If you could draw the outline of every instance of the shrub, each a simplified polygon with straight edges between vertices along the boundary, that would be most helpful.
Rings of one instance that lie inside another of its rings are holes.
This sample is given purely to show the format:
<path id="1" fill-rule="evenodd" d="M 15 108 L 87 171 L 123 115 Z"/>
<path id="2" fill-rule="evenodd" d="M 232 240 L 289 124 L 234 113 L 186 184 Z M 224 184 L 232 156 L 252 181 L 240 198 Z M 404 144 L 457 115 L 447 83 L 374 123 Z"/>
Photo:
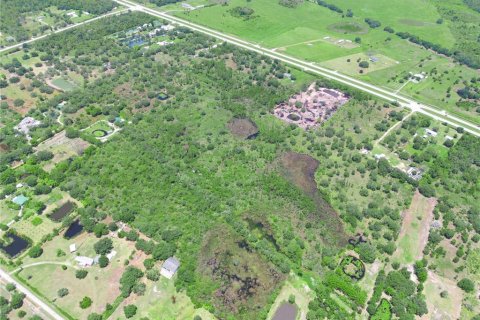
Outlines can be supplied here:
<path id="1" fill-rule="evenodd" d="M 124 307 L 124 313 L 126 318 L 130 318 L 136 315 L 137 309 L 138 308 L 134 305 L 128 305 Z"/>
<path id="2" fill-rule="evenodd" d="M 84 270 L 77 270 L 76 273 L 76 278 L 79 279 L 83 279 L 88 275 L 88 271 Z"/>
<path id="3" fill-rule="evenodd" d="M 80 301 L 79 306 L 80 304 L 80 308 L 85 309 L 90 307 L 92 303 L 92 301 L 90 297 L 86 296 Z"/>
<path id="4" fill-rule="evenodd" d="M 458 287 L 459 287 L 466 292 L 470 292 L 474 291 L 475 287 L 474 282 L 467 278 L 463 278 L 457 283 Z"/>
<path id="5" fill-rule="evenodd" d="M 40 246 L 36 245 L 38 246 L 34 246 L 29 250 L 28 255 L 32 258 L 37 258 L 41 256 L 43 252 L 43 250 Z"/>
<path id="6" fill-rule="evenodd" d="M 66 288 L 62 288 L 58 290 L 57 295 L 60 297 L 64 297 L 68 295 L 69 294 L 69 290 Z"/>

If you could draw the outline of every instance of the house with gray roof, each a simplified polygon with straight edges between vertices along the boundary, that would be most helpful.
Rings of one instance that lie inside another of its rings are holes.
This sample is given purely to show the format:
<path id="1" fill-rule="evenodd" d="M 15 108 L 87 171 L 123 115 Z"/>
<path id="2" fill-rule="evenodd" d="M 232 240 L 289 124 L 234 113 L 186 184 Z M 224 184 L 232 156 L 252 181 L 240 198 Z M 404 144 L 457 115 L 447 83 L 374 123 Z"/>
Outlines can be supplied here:
<path id="1" fill-rule="evenodd" d="M 169 257 L 163 264 L 160 273 L 167 278 L 170 279 L 172 278 L 178 269 L 180 265 L 180 262 L 174 257 Z"/>

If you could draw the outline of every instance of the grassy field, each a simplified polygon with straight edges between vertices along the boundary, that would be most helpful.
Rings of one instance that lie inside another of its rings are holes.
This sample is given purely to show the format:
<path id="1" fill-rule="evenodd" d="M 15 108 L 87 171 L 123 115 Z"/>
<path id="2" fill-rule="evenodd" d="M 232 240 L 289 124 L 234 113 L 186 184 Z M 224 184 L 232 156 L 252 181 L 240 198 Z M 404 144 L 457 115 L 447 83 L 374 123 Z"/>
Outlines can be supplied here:
<path id="1" fill-rule="evenodd" d="M 58 78 L 54 78 L 51 82 L 54 86 L 59 88 L 63 91 L 71 91 L 78 88 L 78 87 L 73 80 L 68 77 L 60 77 Z"/>
<path id="2" fill-rule="evenodd" d="M 2 199 L 4 200 L 0 200 L 0 212 L 1 210 L 0 219 L 0 223 L 6 224 L 12 220 L 12 219 L 18 215 L 18 210 L 15 210 L 8 207 L 7 202 L 11 200 L 8 199 Z"/>
<path id="3" fill-rule="evenodd" d="M 189 320 L 193 319 L 195 315 L 199 315 L 204 320 L 212 320 L 216 318 L 203 308 L 196 309 L 190 299 L 185 292 L 178 292 L 175 288 L 174 283 L 174 279 L 168 279 L 162 276 L 157 282 L 147 281 L 147 289 L 145 295 L 136 297 L 134 301 L 130 298 L 123 301 L 109 319 L 125 319 L 123 308 L 126 305 L 133 303 L 138 307 L 137 314 L 131 319 L 140 319 L 144 317 L 151 319 L 178 320 Z"/>
<path id="4" fill-rule="evenodd" d="M 425 293 L 427 305 L 429 311 L 428 318 L 455 319 L 460 319 L 460 311 L 462 303 L 463 292 L 456 284 L 454 281 L 440 276 L 432 272 L 429 272 L 425 286 Z M 442 292 L 447 292 L 447 296 L 444 298 L 440 297 Z"/>
<path id="5" fill-rule="evenodd" d="M 55 303 L 61 309 L 68 312 L 73 318 L 86 319 L 87 315 L 93 312 L 102 313 L 107 303 L 112 303 L 119 294 L 119 280 L 125 268 L 124 263 L 135 249 L 133 244 L 124 240 L 112 237 L 114 248 L 117 253 L 108 266 L 102 270 L 98 265 L 87 268 L 88 274 L 86 278 L 81 280 L 75 277 L 76 264 L 74 258 L 76 254 L 92 257 L 96 256 L 92 245 L 99 240 L 91 235 L 84 233 L 71 240 L 66 240 L 61 235 L 43 245 L 44 253 L 40 258 L 34 259 L 26 257 L 24 260 L 23 269 L 18 275 L 26 281 L 50 301 Z M 86 309 L 81 309 L 79 303 L 85 295 L 93 300 L 92 306 Z M 136 254 L 130 262 L 133 265 L 141 265 L 144 257 L 140 254 Z M 69 294 L 63 298 L 57 297 L 57 291 L 62 288 L 69 289 Z M 71 243 L 75 243 L 78 249 L 75 254 L 70 254 L 68 248 Z M 59 249 L 68 254 L 62 257 L 57 255 Z M 68 266 L 65 271 L 58 263 L 62 263 Z M 43 262 L 44 264 L 29 266 L 33 263 Z"/>
<path id="6" fill-rule="evenodd" d="M 416 192 L 412 200 L 410 208 L 404 212 L 402 228 L 399 235 L 397 249 L 392 260 L 397 261 L 403 265 L 410 264 L 417 260 L 421 259 L 423 255 L 423 250 L 427 242 L 430 227 L 433 217 L 433 210 L 436 204 L 436 200 L 427 198 Z"/>
<path id="7" fill-rule="evenodd" d="M 108 123 L 104 120 L 101 120 L 96 122 L 87 128 L 86 127 L 85 132 L 90 134 L 98 138 L 105 136 L 103 131 L 105 131 L 108 135 L 112 130 L 112 129 Z"/>
<path id="8" fill-rule="evenodd" d="M 398 62 L 386 56 L 379 54 L 372 54 L 368 55 L 364 53 L 358 53 L 326 61 L 321 64 L 331 69 L 337 70 L 343 73 L 351 75 L 356 75 L 360 74 L 360 70 L 362 70 L 363 74 L 366 74 L 394 66 L 399 63 Z M 359 68 L 359 61 L 365 61 L 369 63 L 369 68 Z"/>
<path id="9" fill-rule="evenodd" d="M 51 233 L 54 229 L 60 227 L 60 223 L 56 223 L 44 216 L 39 216 L 35 215 L 30 217 L 27 219 L 22 219 L 21 221 L 17 222 L 13 225 L 13 229 L 17 231 L 18 233 L 27 235 L 34 243 L 38 243 L 42 238 L 44 236 Z"/>
<path id="10" fill-rule="evenodd" d="M 291 274 L 286 281 L 277 297 L 268 314 L 267 320 L 271 320 L 275 314 L 278 307 L 288 300 L 291 295 L 295 295 L 295 303 L 299 309 L 298 314 L 302 320 L 308 312 L 308 305 L 310 301 L 314 299 L 315 294 L 309 287 L 305 281 L 295 275 Z"/>

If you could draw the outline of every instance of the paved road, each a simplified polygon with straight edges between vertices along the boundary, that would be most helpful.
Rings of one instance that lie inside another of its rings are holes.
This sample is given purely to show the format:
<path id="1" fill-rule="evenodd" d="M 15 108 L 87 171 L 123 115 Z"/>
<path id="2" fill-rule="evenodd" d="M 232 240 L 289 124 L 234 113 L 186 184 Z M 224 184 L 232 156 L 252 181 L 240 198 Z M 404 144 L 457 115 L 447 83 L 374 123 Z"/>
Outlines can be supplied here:
<path id="1" fill-rule="evenodd" d="M 396 101 L 402 106 L 431 117 L 435 119 L 449 124 L 455 127 L 462 127 L 468 132 L 480 137 L 480 126 L 461 118 L 434 107 L 420 103 L 393 91 L 376 86 L 343 74 L 335 70 L 331 70 L 317 65 L 313 63 L 304 61 L 275 51 L 271 49 L 263 47 L 258 44 L 252 43 L 224 33 L 214 30 L 162 12 L 156 9 L 149 8 L 129 0 L 115 0 L 116 2 L 133 10 L 144 12 L 171 22 L 181 26 L 187 27 L 195 31 L 200 32 L 240 47 L 281 61 L 301 69 L 336 81 L 363 91 L 388 101 Z"/>
<path id="2" fill-rule="evenodd" d="M 48 305 L 41 300 L 35 295 L 25 287 L 14 279 L 6 272 L 2 269 L 0 267 L 0 278 L 2 278 L 6 281 L 12 283 L 16 285 L 17 290 L 25 294 L 27 298 L 31 301 L 36 305 L 41 307 L 44 311 L 54 319 L 57 320 L 64 320 L 64 318 L 60 315 Z"/>
<path id="3" fill-rule="evenodd" d="M 79 23 L 70 25 L 64 28 L 59 29 L 52 31 L 54 32 L 49 33 L 36 37 L 30 39 L 17 44 L 0 49 L 0 53 L 2 53 L 13 49 L 22 47 L 24 44 L 28 44 L 44 38 L 57 33 L 63 32 L 76 27 L 95 21 L 106 17 L 114 15 L 121 14 L 124 12 L 130 10 L 128 9 L 129 8 L 121 10 L 112 12 L 93 18 Z"/>

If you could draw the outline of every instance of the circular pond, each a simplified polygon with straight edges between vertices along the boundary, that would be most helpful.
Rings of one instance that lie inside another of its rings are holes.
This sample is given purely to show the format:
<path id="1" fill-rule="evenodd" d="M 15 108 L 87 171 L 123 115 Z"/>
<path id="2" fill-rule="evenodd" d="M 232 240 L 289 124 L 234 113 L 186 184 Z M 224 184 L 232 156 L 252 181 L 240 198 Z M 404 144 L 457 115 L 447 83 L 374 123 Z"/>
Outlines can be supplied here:
<path id="1" fill-rule="evenodd" d="M 108 132 L 105 130 L 101 129 L 97 129 L 93 131 L 92 132 L 92 133 L 94 136 L 99 138 L 104 137 L 108 135 Z"/>
<path id="2" fill-rule="evenodd" d="M 357 280 L 359 280 L 363 278 L 365 274 L 365 266 L 363 262 L 359 259 L 353 256 L 349 255 L 348 255 L 341 261 L 340 265 L 342 269 L 343 272 L 352 279 Z"/>

